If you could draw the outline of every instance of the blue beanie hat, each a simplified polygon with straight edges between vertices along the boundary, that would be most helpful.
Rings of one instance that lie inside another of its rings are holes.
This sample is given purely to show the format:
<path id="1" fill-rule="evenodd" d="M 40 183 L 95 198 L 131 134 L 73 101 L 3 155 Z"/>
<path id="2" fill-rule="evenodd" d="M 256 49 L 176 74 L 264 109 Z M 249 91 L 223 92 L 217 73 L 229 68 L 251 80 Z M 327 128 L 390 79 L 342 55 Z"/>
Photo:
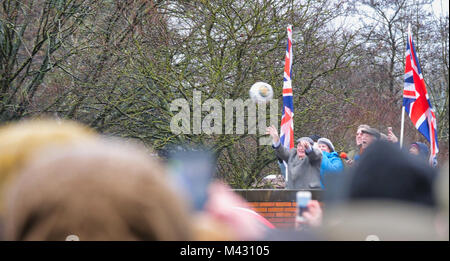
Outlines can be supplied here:
<path id="1" fill-rule="evenodd" d="M 420 142 L 415 142 L 410 145 L 412 146 L 417 146 L 419 153 L 419 155 L 425 159 L 428 159 L 429 155 L 429 150 L 428 148 L 424 143 Z"/>

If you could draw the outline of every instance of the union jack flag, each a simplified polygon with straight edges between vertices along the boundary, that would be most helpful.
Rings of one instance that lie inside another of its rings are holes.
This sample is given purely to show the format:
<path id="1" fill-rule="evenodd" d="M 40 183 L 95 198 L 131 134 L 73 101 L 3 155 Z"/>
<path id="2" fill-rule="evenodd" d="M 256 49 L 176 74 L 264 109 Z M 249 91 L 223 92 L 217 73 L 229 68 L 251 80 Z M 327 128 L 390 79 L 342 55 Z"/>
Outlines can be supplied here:
<path id="1" fill-rule="evenodd" d="M 283 105 L 281 123 L 280 131 L 280 135 L 281 145 L 282 145 L 289 149 L 294 148 L 294 140 L 293 127 L 294 129 L 293 120 L 294 113 L 293 102 L 293 95 L 291 79 L 292 65 L 293 58 L 292 53 L 292 27 L 290 24 L 287 28 L 288 39 L 286 51 L 284 72 L 283 95 Z"/>
<path id="2" fill-rule="evenodd" d="M 430 143 L 430 164 L 434 166 L 437 164 L 436 156 L 438 152 L 437 125 L 435 113 L 431 105 L 428 95 L 417 55 L 416 56 L 415 48 L 410 29 L 408 27 L 408 39 L 406 47 L 406 58 L 403 97 L 403 105 L 413 123 L 418 130 Z"/>

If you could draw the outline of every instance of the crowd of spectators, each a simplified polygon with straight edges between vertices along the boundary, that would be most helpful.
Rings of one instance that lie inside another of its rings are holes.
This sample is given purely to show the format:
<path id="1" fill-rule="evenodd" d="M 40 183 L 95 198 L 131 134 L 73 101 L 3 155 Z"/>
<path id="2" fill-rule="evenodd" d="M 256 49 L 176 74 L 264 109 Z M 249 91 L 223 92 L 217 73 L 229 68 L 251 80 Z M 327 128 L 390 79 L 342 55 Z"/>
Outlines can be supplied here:
<path id="1" fill-rule="evenodd" d="M 315 135 L 299 138 L 296 149 L 289 150 L 280 145 L 277 130 L 272 126 L 266 130 L 273 137 L 273 148 L 278 158 L 286 163 L 287 188 L 299 190 L 324 189 L 324 202 L 311 200 L 301 222 L 296 223 L 296 230 L 278 230 L 267 220 L 250 209 L 248 202 L 233 192 L 229 186 L 213 178 L 210 164 L 204 164 L 171 160 L 164 161 L 154 155 L 143 145 L 127 140 L 103 136 L 84 126 L 70 121 L 52 120 L 27 120 L 0 126 L 0 240 L 53 240 L 60 241 L 75 237 L 81 240 L 162 240 L 166 241 L 221 240 L 364 240 L 364 235 L 374 235 L 387 240 L 448 240 L 448 164 L 440 169 L 430 167 L 426 162 L 429 152 L 424 144 L 415 141 L 408 149 L 408 153 L 401 149 L 391 129 L 386 136 L 368 125 L 359 126 L 356 133 L 356 148 L 340 157 L 331 139 Z M 195 173 L 207 173 L 200 177 Z"/>

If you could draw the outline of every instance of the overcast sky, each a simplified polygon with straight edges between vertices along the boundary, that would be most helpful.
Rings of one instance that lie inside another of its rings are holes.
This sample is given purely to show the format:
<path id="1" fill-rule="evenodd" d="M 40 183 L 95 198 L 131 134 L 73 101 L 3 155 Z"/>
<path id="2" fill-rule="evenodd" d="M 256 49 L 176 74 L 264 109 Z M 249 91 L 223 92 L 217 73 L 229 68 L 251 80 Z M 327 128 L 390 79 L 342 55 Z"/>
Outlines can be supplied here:
<path id="1" fill-rule="evenodd" d="M 440 13 L 444 14 L 448 14 L 449 12 L 449 5 L 448 0 L 434 0 L 433 4 L 432 4 L 435 15 L 439 15 Z"/>

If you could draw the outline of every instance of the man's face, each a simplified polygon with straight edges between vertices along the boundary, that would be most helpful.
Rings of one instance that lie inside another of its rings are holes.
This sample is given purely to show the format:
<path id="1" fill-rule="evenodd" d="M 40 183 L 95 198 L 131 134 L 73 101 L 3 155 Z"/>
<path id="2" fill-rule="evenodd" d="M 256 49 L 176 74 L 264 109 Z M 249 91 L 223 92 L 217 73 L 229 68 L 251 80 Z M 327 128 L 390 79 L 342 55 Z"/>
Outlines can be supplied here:
<path id="1" fill-rule="evenodd" d="M 359 146 L 362 144 L 362 134 L 363 134 L 361 130 L 362 129 L 358 129 L 356 135 L 356 145 Z"/>
<path id="2" fill-rule="evenodd" d="M 324 151 L 329 153 L 331 152 L 329 147 L 326 145 L 322 143 L 318 143 L 318 146 L 321 151 Z"/>
<path id="3" fill-rule="evenodd" d="M 304 146 L 302 146 L 299 142 L 297 145 L 297 154 L 299 158 L 304 158 L 306 155 Z"/>
<path id="4" fill-rule="evenodd" d="M 415 155 L 419 155 L 419 151 L 417 147 L 417 146 L 414 145 L 410 147 L 409 152 L 411 154 Z"/>
<path id="5" fill-rule="evenodd" d="M 367 133 L 363 133 L 361 138 L 362 142 L 361 144 L 363 149 L 366 149 L 375 139 L 375 137 Z"/>

